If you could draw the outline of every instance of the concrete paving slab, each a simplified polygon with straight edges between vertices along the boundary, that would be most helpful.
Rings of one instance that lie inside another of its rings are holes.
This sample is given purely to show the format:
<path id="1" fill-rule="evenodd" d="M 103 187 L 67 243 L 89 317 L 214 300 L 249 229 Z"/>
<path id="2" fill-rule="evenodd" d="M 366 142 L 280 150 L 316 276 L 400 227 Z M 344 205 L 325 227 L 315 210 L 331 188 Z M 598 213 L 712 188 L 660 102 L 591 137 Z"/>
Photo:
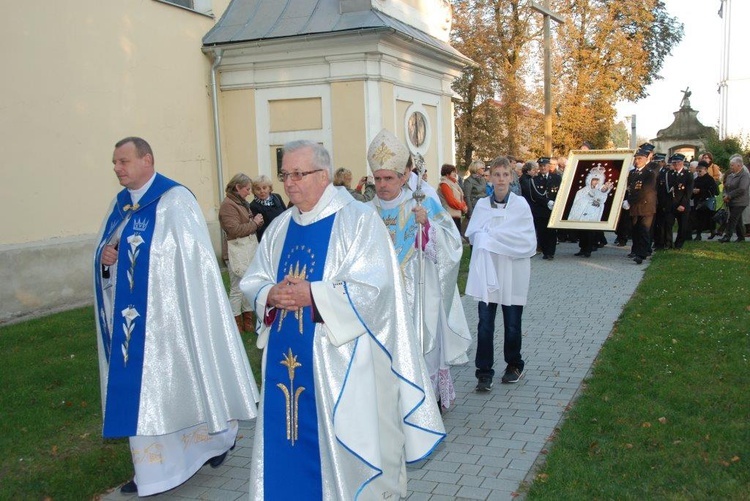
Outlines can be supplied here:
<path id="1" fill-rule="evenodd" d="M 428 459 L 407 467 L 409 501 L 433 501 L 462 499 L 499 500 L 515 500 L 522 482 L 529 477 L 549 438 L 581 386 L 620 312 L 635 290 L 648 263 L 639 266 L 627 257 L 628 247 L 605 246 L 589 258 L 574 257 L 578 245 L 566 243 L 558 245 L 554 261 L 541 260 L 541 255 L 532 258 L 530 295 L 523 316 L 523 357 L 526 363 L 524 378 L 517 384 L 504 385 L 499 382 L 505 366 L 502 354 L 502 315 L 498 313 L 495 348 L 496 376 L 492 391 L 481 394 L 475 393 L 474 362 L 452 368 L 457 396 L 456 405 L 443 416 L 449 436 Z M 152 497 L 156 499 L 248 499 L 249 459 L 251 455 L 255 422 L 242 422 L 240 428 L 241 438 L 226 464 L 219 468 L 203 467 L 198 474 L 177 489 Z M 476 334 L 477 306 L 473 298 L 463 297 L 462 302 L 471 331 Z M 122 501 L 128 498 L 116 489 L 101 498 L 106 501 Z M 210 482 L 207 477 L 220 477 Z"/>

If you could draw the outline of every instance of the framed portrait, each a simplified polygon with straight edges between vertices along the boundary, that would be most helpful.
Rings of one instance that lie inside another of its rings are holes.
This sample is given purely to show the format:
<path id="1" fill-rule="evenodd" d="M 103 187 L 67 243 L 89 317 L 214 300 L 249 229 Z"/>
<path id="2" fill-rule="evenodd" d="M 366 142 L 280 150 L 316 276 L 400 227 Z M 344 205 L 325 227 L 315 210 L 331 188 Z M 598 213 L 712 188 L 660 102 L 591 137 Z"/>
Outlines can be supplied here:
<path id="1" fill-rule="evenodd" d="M 614 231 L 617 225 L 626 191 L 628 174 L 633 162 L 634 150 L 571 150 L 550 219 L 549 227 L 559 229 L 602 230 Z"/>

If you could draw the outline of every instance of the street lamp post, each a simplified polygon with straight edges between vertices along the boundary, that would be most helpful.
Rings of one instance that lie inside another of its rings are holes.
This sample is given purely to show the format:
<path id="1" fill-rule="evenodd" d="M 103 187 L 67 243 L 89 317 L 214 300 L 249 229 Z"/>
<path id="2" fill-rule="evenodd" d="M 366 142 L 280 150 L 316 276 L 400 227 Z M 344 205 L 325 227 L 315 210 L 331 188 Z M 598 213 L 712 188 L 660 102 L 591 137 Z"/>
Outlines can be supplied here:
<path id="1" fill-rule="evenodd" d="M 543 31 L 544 35 L 544 89 L 545 111 L 545 118 L 544 122 L 545 128 L 545 141 L 544 150 L 546 156 L 551 156 L 552 152 L 552 112 L 551 89 L 551 44 L 550 19 L 562 24 L 565 24 L 562 17 L 550 10 L 549 0 L 544 0 L 544 5 L 540 5 L 532 0 L 530 3 L 531 8 L 544 15 Z"/>

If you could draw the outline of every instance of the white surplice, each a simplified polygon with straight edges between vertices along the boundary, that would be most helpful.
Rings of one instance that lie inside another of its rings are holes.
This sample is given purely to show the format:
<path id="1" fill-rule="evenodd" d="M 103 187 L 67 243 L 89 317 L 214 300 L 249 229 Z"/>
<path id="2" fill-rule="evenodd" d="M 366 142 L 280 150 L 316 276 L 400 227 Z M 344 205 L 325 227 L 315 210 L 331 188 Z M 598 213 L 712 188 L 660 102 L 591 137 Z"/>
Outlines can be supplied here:
<path id="1" fill-rule="evenodd" d="M 492 208 L 492 196 L 483 198 L 478 201 L 465 234 L 473 246 L 471 261 L 465 293 L 483 302 L 507 305 L 526 305 L 530 279 L 530 257 L 536 253 L 536 238 L 531 210 L 525 199 L 511 192 L 506 205 L 498 204 Z"/>

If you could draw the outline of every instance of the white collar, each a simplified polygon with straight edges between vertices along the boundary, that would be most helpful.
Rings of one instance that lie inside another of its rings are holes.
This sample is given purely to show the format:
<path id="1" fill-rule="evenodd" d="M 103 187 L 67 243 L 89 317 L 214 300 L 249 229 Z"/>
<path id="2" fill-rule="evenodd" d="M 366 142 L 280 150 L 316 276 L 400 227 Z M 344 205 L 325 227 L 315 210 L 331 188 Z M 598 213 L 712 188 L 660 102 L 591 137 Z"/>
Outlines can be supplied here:
<path id="1" fill-rule="evenodd" d="M 332 184 L 328 184 L 320 198 L 313 208 L 307 212 L 303 212 L 296 208 L 296 219 L 298 223 L 304 226 L 314 222 L 322 211 L 328 207 L 335 196 L 337 195 L 338 191 Z"/>
<path id="2" fill-rule="evenodd" d="M 152 176 L 141 188 L 134 190 L 128 189 L 131 196 L 132 203 L 137 204 L 142 197 L 148 190 L 151 186 L 155 179 L 156 171 Z"/>
<path id="3" fill-rule="evenodd" d="M 397 197 L 392 200 L 388 201 L 383 200 L 378 197 L 379 205 L 384 209 L 389 210 L 396 207 L 401 205 L 406 199 L 406 195 L 404 190 L 402 189 Z"/>

